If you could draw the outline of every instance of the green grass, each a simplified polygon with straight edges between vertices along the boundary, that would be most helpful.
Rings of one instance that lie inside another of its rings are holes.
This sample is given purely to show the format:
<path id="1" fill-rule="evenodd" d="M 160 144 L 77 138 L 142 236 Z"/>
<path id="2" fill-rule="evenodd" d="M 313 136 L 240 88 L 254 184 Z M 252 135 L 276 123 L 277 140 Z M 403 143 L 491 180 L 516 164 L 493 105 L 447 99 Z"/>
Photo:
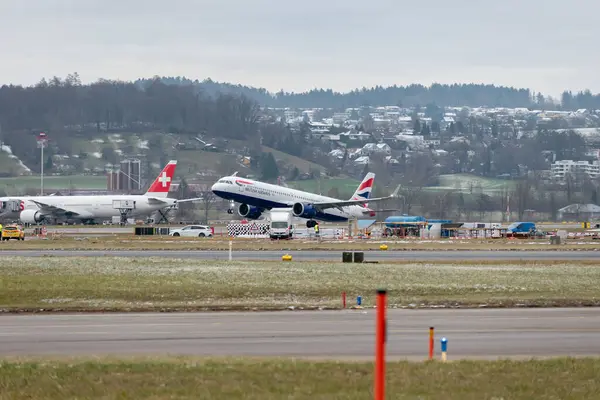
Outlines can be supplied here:
<path id="1" fill-rule="evenodd" d="M 188 259 L 93 257 L 2 257 L 0 268 L 0 308 L 6 311 L 27 310 L 165 310 L 285 309 L 291 306 L 307 308 L 338 308 L 340 295 L 344 291 L 351 297 L 385 285 L 389 291 L 389 305 L 399 307 L 416 307 L 436 305 L 478 307 L 483 304 L 492 307 L 508 307 L 520 304 L 542 306 L 575 306 L 600 304 L 597 287 L 600 276 L 600 262 L 476 262 L 452 263 L 418 262 L 403 264 L 351 264 L 316 262 L 285 262 L 201 261 Z M 374 299 L 365 296 L 364 306 L 371 306 Z"/>
<path id="2" fill-rule="evenodd" d="M 198 150 L 178 150 L 174 156 L 178 163 L 176 174 L 178 176 L 192 177 L 198 172 L 208 169 L 214 170 L 221 160 L 225 158 L 230 158 L 235 161 L 236 157 L 230 154 L 213 152 Z M 240 166 L 240 171 L 250 171 L 244 169 Z"/>
<path id="3" fill-rule="evenodd" d="M 319 170 L 323 172 L 326 169 L 320 165 L 304 159 L 282 152 L 266 146 L 262 146 L 262 150 L 265 152 L 271 152 L 276 160 L 281 160 L 290 165 L 297 167 L 300 172 L 305 173 L 310 172 L 311 168 Z"/>
<path id="4" fill-rule="evenodd" d="M 256 359 L 140 358 L 119 360 L 109 359 L 88 360 L 84 359 L 5 362 L 0 363 L 0 399 L 37 399 L 60 400 L 72 398 L 83 399 L 147 399 L 260 400 L 283 399 L 306 400 L 353 399 L 360 400 L 373 398 L 373 363 L 366 363 Z M 579 359 L 560 358 L 547 360 L 509 361 L 463 361 L 446 363 L 434 362 L 391 362 L 386 365 L 386 399 L 442 399 L 446 400 L 495 399 L 527 400 L 532 399 L 594 399 L 600 392 L 600 380 L 596 378 L 600 367 L 600 359 L 592 358 Z"/>
<path id="5" fill-rule="evenodd" d="M 475 193 L 481 188 L 482 191 L 487 194 L 494 193 L 505 190 L 512 190 L 516 182 L 509 180 L 491 178 L 487 178 L 468 174 L 447 174 L 439 176 L 439 185 L 434 187 L 428 187 L 427 190 L 456 190 L 465 193 L 470 193 L 471 182 L 472 184 L 473 192 Z"/>
<path id="6" fill-rule="evenodd" d="M 53 176 L 44 175 L 44 189 L 67 189 L 71 186 L 76 189 L 106 189 L 107 185 L 107 178 L 103 175 L 98 176 L 86 175 Z M 27 176 L 0 178 L 0 189 L 4 189 L 8 194 L 14 194 L 14 190 L 25 189 L 38 189 L 41 187 L 40 176 Z"/>

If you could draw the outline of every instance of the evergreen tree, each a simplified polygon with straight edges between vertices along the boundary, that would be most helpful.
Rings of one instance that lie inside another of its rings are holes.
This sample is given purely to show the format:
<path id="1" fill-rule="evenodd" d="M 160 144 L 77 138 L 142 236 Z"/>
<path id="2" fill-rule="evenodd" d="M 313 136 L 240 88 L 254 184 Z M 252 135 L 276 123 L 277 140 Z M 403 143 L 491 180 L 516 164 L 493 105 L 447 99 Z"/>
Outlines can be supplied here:
<path id="1" fill-rule="evenodd" d="M 261 174 L 262 179 L 266 181 L 276 180 L 279 175 L 279 171 L 275 159 L 271 152 L 263 154 L 259 163 Z"/>
<path id="2" fill-rule="evenodd" d="M 413 129 L 414 133 L 417 134 L 420 132 L 421 132 L 421 124 L 419 118 L 415 119 Z"/>
<path id="3" fill-rule="evenodd" d="M 45 163 L 44 168 L 45 171 L 51 171 L 53 168 L 53 164 L 52 155 L 49 155 Z"/>

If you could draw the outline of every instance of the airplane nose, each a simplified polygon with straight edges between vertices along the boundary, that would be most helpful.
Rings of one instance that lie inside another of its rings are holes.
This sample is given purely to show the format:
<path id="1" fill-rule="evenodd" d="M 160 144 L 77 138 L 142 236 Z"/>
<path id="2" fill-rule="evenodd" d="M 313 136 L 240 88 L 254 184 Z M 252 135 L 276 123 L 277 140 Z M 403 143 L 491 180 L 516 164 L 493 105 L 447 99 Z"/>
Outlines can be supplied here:
<path id="1" fill-rule="evenodd" d="M 215 192 L 213 191 L 217 190 L 217 187 L 218 183 L 214 183 L 211 187 L 211 191 Z"/>

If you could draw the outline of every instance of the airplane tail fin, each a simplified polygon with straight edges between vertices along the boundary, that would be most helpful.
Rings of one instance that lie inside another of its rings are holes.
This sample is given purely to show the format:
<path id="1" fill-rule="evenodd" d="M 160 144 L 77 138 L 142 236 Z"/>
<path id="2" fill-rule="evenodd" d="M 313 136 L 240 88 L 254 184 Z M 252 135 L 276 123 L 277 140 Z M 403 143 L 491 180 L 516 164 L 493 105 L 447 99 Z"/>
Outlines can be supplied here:
<path id="1" fill-rule="evenodd" d="M 375 174 L 370 172 L 366 174 L 366 175 L 354 193 L 350 200 L 359 200 L 364 199 L 366 203 L 363 205 L 367 208 L 368 200 L 371 196 L 372 189 L 374 181 Z"/>
<path id="2" fill-rule="evenodd" d="M 146 196 L 150 196 L 160 198 L 166 198 L 168 195 L 171 183 L 173 179 L 175 173 L 177 162 L 176 160 L 171 160 L 163 169 L 145 194 Z"/>

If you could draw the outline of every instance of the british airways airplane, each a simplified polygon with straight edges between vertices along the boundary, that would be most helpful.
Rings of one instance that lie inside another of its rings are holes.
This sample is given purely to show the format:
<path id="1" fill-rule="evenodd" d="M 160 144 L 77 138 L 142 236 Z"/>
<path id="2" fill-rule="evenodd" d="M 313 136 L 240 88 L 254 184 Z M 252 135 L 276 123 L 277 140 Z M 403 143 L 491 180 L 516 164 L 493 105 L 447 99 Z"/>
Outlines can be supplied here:
<path id="1" fill-rule="evenodd" d="M 375 174 L 368 173 L 349 200 L 342 200 L 249 179 L 238 177 L 237 172 L 232 175 L 221 178 L 211 188 L 214 194 L 222 198 L 230 201 L 230 207 L 228 213 L 233 213 L 235 202 L 241 203 L 238 208 L 238 215 L 250 219 L 258 219 L 264 211 L 274 208 L 291 208 L 294 217 L 308 219 L 306 226 L 311 229 L 318 223 L 314 220 L 336 222 L 347 221 L 351 219 L 367 216 L 374 217 L 376 212 L 368 207 L 368 202 L 376 202 L 396 197 L 398 193 L 399 187 L 389 197 L 370 198 L 374 180 Z"/>

